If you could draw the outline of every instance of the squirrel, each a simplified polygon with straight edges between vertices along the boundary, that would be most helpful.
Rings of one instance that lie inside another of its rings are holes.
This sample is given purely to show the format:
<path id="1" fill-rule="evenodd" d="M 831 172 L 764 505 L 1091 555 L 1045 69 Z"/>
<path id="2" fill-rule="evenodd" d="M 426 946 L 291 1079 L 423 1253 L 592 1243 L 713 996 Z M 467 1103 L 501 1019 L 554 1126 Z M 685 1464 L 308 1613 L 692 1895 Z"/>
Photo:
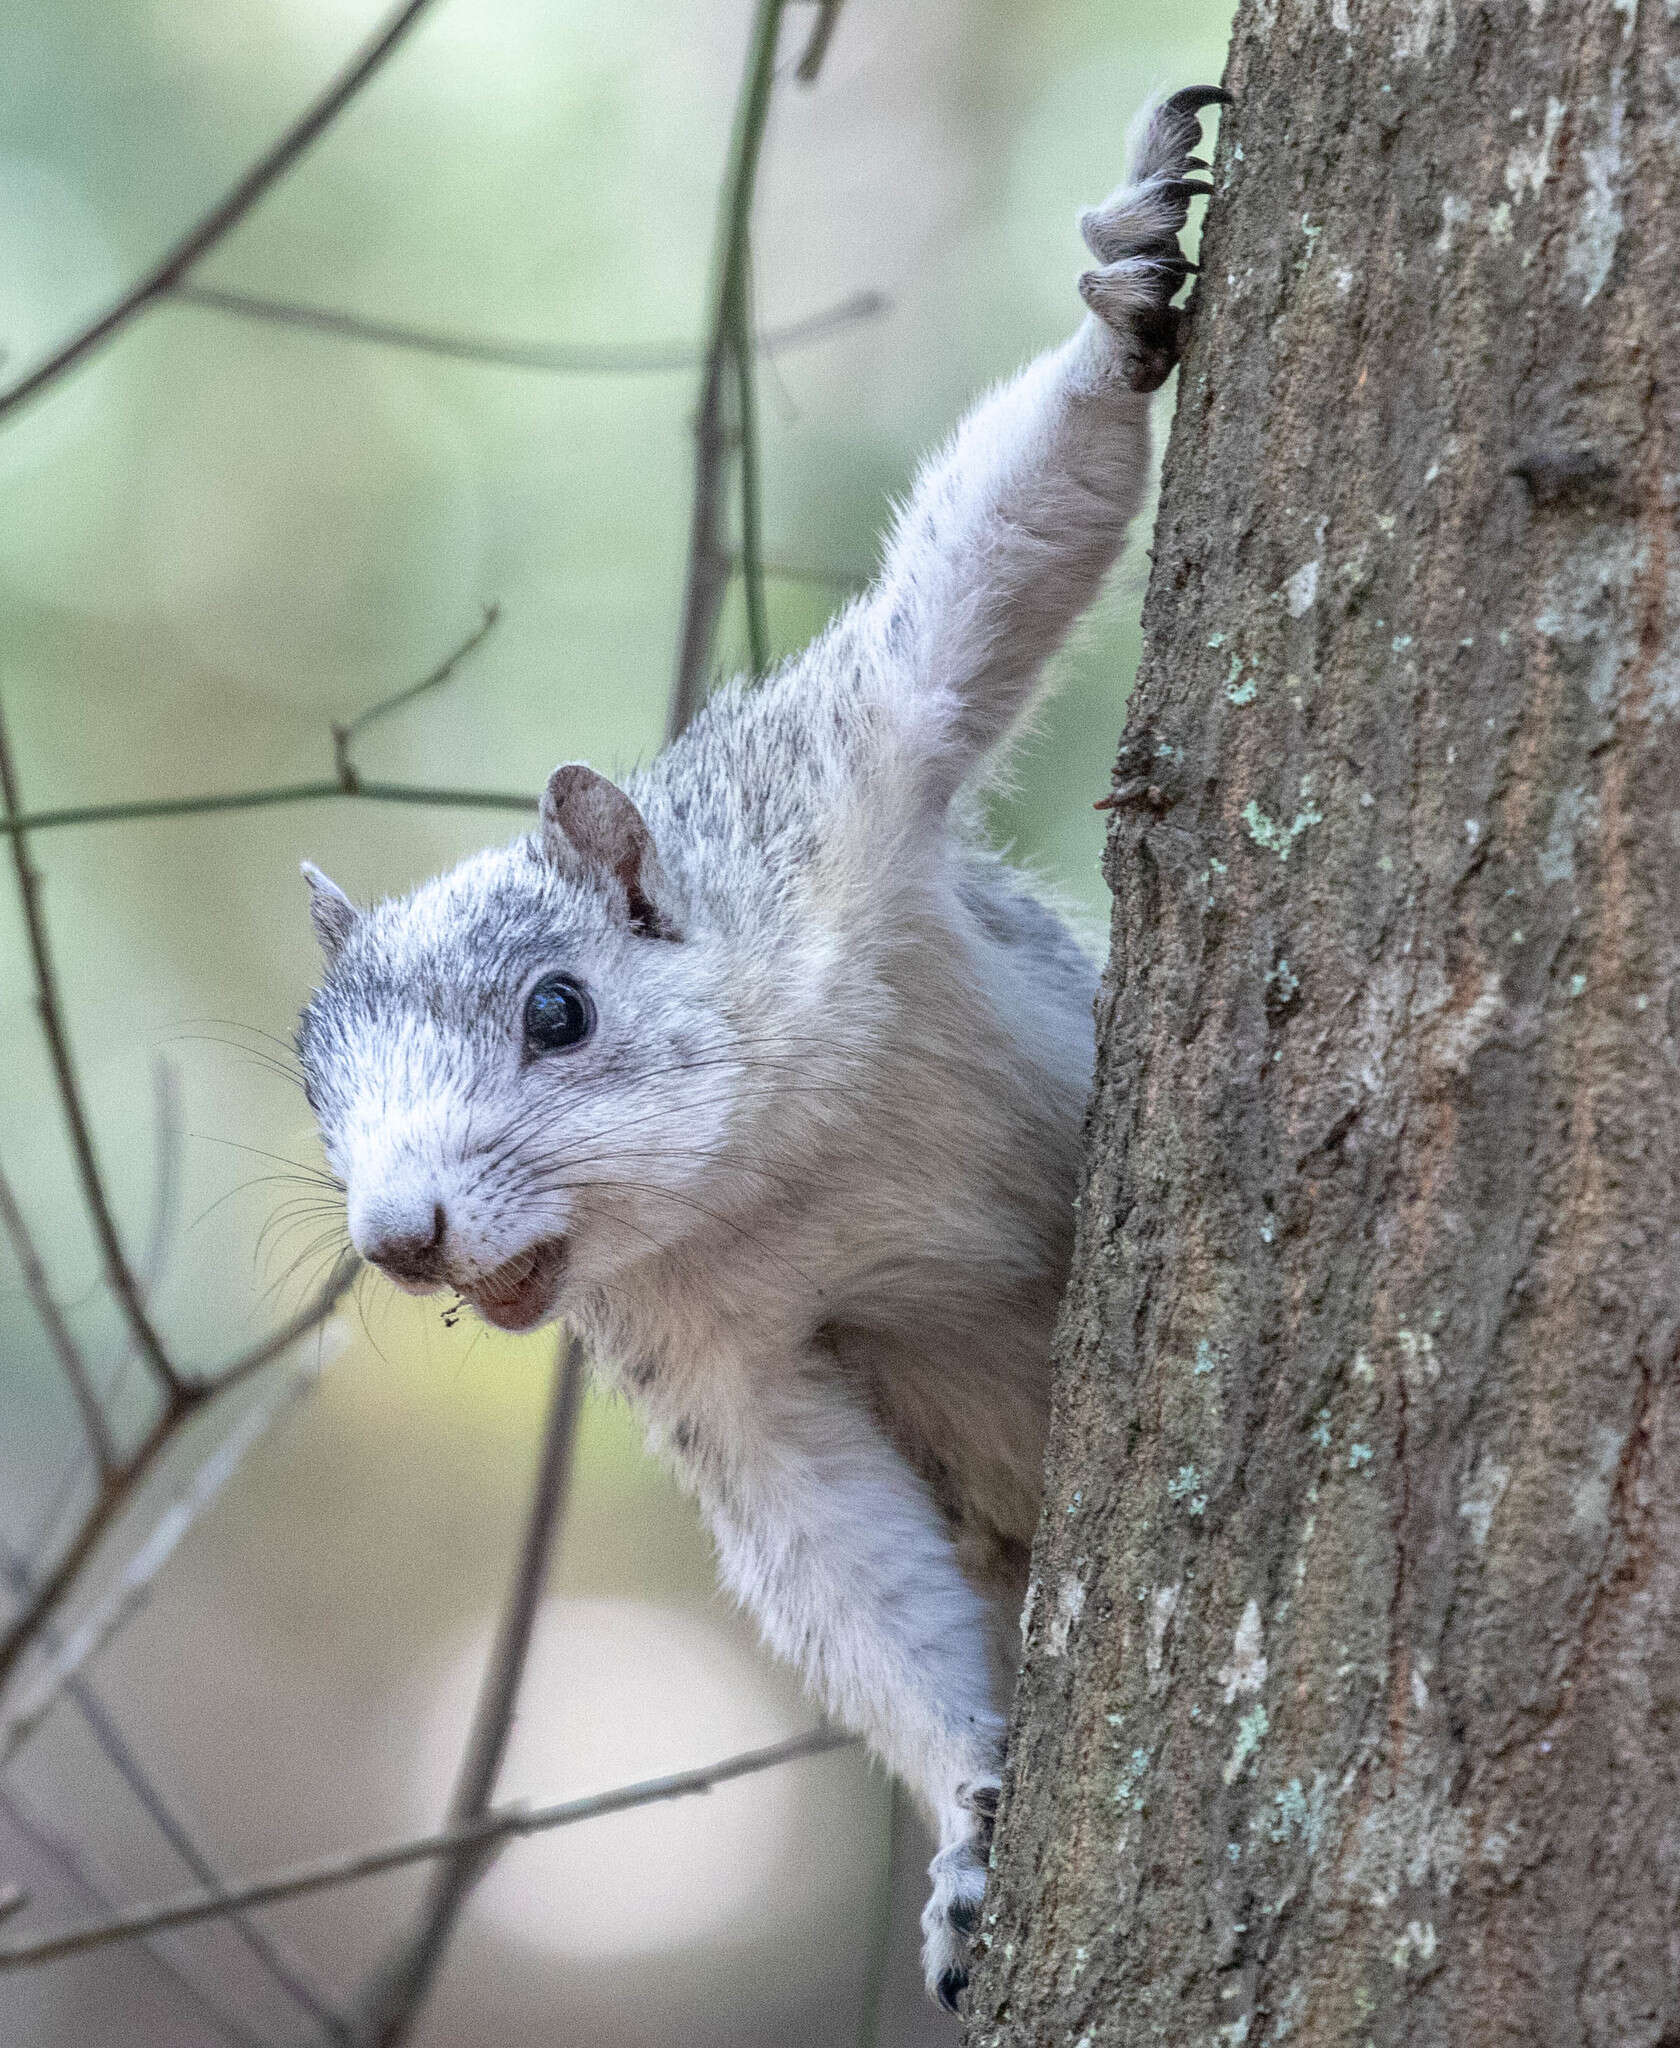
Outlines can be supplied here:
<path id="1" fill-rule="evenodd" d="M 1027 880 L 981 841 L 973 792 L 1026 712 L 1043 666 L 1112 566 L 1150 475 L 1149 396 L 1177 363 L 1188 262 L 1177 244 L 1198 179 L 1199 112 L 1229 95 L 1196 87 L 1145 110 L 1128 181 L 1079 222 L 1097 265 L 1078 280 L 1088 313 L 1078 332 L 982 400 L 920 477 L 890 536 L 880 577 L 808 649 L 754 687 L 721 686 L 686 731 L 622 788 L 580 763 L 555 769 L 534 831 L 396 899 L 361 908 L 305 862 L 326 971 L 297 1031 L 302 1070 L 357 1251 L 408 1292 L 453 1288 L 494 1326 L 523 1331 L 562 1317 L 585 1339 L 598 1372 L 622 1388 L 711 1526 L 722 1579 L 823 1704 L 913 1790 L 938 1840 L 922 1929 L 928 1990 L 955 2011 L 984 1889 L 1048 1418 L 1051 1332 L 1071 1254 L 1082 1119 L 1093 1070 L 1096 963 Z"/>

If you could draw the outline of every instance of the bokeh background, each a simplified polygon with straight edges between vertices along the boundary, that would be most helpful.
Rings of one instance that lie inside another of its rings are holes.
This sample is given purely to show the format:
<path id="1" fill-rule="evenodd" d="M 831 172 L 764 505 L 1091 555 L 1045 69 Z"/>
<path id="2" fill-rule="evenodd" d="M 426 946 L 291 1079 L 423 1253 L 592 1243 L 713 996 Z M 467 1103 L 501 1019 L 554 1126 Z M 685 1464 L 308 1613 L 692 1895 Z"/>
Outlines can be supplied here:
<path id="1" fill-rule="evenodd" d="M 330 774 L 329 726 L 429 670 L 497 600 L 502 622 L 450 685 L 364 735 L 366 774 L 532 792 L 561 757 L 623 767 L 657 746 L 671 677 L 692 472 L 693 372 L 574 376 L 465 365 L 165 304 L 0 432 L 0 684 L 30 808 L 251 787 Z M 115 1720 L 222 1869 L 243 1873 L 432 1825 L 442 1809 L 520 1525 L 553 1354 L 368 1285 L 317 1346 L 319 1384 L 283 1408 L 92 1675 Z M 810 10 L 790 9 L 753 238 L 759 323 L 776 327 L 873 288 L 889 311 L 761 368 L 767 545 L 774 644 L 795 649 L 872 564 L 890 501 L 975 392 L 1069 330 L 1078 313 L 1076 210 L 1119 178 L 1127 121 L 1149 90 L 1220 75 L 1228 0 L 848 0 L 817 87 L 790 79 Z M 442 0 L 369 91 L 202 269 L 199 282 L 421 326 L 533 342 L 692 343 L 701 337 L 718 184 L 748 28 L 746 0 Z M 130 1241 L 144 1244 L 157 1202 L 153 1067 L 163 1057 L 179 1079 L 181 1147 L 156 1314 L 184 1359 L 219 1359 L 300 1302 L 324 1260 L 307 1217 L 262 1235 L 317 1154 L 302 1096 L 272 1064 L 316 967 L 296 864 L 308 854 L 359 897 L 395 890 L 514 827 L 506 816 L 340 803 L 45 833 L 35 847 L 100 1150 Z M 926 1849 L 901 1815 L 885 1982 L 870 1961 L 892 1823 L 885 1781 L 850 1752 L 512 1848 L 475 1898 L 417 2038 L 430 2045 L 864 2043 L 907 2044 L 955 2038 L 919 1995 L 913 1955 Z M 375 0 L 58 0 L 4 8 L 8 79 L 0 125 L 0 377 L 16 376 L 148 264 L 312 97 L 380 17 Z M 707 1541 L 621 1408 L 595 1396 L 502 1793 L 549 1800 L 717 1757 L 809 1724 L 810 1710 L 715 1592 Z M 226 1930 L 0 1978 L 0 2041 L 60 2048 L 317 2039 Z M 1139 541 L 1058 668 L 1060 691 L 995 810 L 996 829 L 1101 930 L 1098 816 L 1137 647 Z M 65 1707 L 5 1774 L 0 1875 L 33 1893 L 20 1932 L 91 1911 L 51 1837 L 115 1898 L 177 1890 L 186 1874 Z M 98 1359 L 121 1359 L 35 1022 L 16 903 L 0 890 L 0 1145 L 74 1327 Z M 38 1555 L 77 1422 L 6 1250 L 0 1246 L 0 1537 Z M 404 1874 L 265 1916 L 340 1997 L 406 1921 L 420 1881 Z M 230 1423 L 237 1402 L 196 1429 L 102 1554 L 95 1593 Z M 744 659 L 738 593 L 719 632 L 720 666 Z M 124 1414 L 139 1422 L 143 1379 L 128 1373 Z"/>

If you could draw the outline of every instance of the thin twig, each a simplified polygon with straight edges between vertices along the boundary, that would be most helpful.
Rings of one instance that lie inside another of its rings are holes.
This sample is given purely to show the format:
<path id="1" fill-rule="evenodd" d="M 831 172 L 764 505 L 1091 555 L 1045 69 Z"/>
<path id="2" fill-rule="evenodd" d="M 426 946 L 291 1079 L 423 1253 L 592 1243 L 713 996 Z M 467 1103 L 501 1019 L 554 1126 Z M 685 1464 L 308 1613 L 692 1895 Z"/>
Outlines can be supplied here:
<path id="1" fill-rule="evenodd" d="M 690 344 L 539 344 L 480 337 L 430 329 L 197 284 L 179 284 L 169 291 L 173 302 L 250 320 L 374 345 L 404 349 L 448 359 L 521 370 L 570 375 L 635 375 L 686 372 L 704 364 L 704 350 Z M 782 354 L 824 339 L 850 325 L 878 316 L 888 305 L 883 293 L 865 290 L 852 294 L 829 309 L 760 333 L 755 344 L 760 354 Z"/>
<path id="2" fill-rule="evenodd" d="M 751 281 L 750 236 L 746 237 L 734 315 L 733 355 L 736 380 L 738 435 L 741 487 L 741 565 L 751 667 L 755 676 L 763 675 L 771 664 L 764 590 L 759 452 L 751 341 Z"/>
<path id="3" fill-rule="evenodd" d="M 714 253 L 713 306 L 700 404 L 695 426 L 697 456 L 682 620 L 668 724 L 670 738 L 686 728 L 702 700 L 715 626 L 729 574 L 731 554 L 722 537 L 729 456 L 741 426 L 725 417 L 731 390 L 729 371 L 745 328 L 741 309 L 746 280 L 747 234 L 773 81 L 775 53 L 785 0 L 758 0 L 744 79 L 734 121 L 729 172 L 724 183 Z"/>
<path id="4" fill-rule="evenodd" d="M 462 663 L 475 652 L 494 629 L 502 613 L 499 602 L 483 603 L 481 623 L 426 676 L 364 709 L 345 724 L 332 727 L 341 780 L 347 788 L 355 788 L 358 774 L 347 755 L 348 743 L 363 729 L 448 682 Z"/>
<path id="5" fill-rule="evenodd" d="M 860 591 L 867 587 L 871 579 L 868 573 L 841 568 L 830 568 L 807 564 L 798 564 L 779 559 L 765 558 L 762 564 L 763 573 L 767 578 L 821 586 L 843 591 Z"/>
<path id="6" fill-rule="evenodd" d="M 346 1253 L 312 1302 L 280 1328 L 212 1375 L 187 1384 L 181 1402 L 164 1409 L 109 1483 L 102 1487 L 56 1564 L 38 1578 L 33 1595 L 0 1636 L 0 1686 L 4 1685 L 22 1653 L 63 1601 L 103 1534 L 189 1417 L 199 1406 L 240 1382 L 327 1319 L 349 1287 L 361 1265 L 354 1253 Z"/>
<path id="7" fill-rule="evenodd" d="M 488 1659 L 449 1809 L 449 1826 L 458 1832 L 481 1823 L 487 1814 L 506 1749 L 539 1601 L 565 1511 L 584 1380 L 583 1347 L 575 1335 L 563 1339 L 555 1366 L 555 1384 L 519 1556 L 494 1644 Z M 398 2048 L 418 2018 L 469 1893 L 489 1867 L 496 1845 L 470 1838 L 442 1856 L 429 1883 L 416 1926 L 376 1978 L 366 2003 L 360 2038 L 371 2048 Z"/>
<path id="8" fill-rule="evenodd" d="M 101 1915 L 115 1911 L 113 1887 L 94 1878 L 85 1853 L 72 1844 L 53 1824 L 27 1804 L 16 1789 L 0 1786 L 0 1810 L 14 1828 L 40 1853 L 57 1863 L 84 1897 Z M 230 2048 L 266 2048 L 264 2043 L 210 1997 L 168 1950 L 176 1944 L 154 1935 L 141 1938 L 151 1960 L 181 1990 Z"/>
<path id="9" fill-rule="evenodd" d="M 52 1293 L 31 1234 L 8 1180 L 0 1171 L 0 1224 L 10 1239 L 19 1264 L 25 1288 L 55 1352 L 81 1414 L 88 1449 L 103 1483 L 117 1466 L 118 1455 L 110 1426 L 84 1359 Z"/>
<path id="10" fill-rule="evenodd" d="M 189 269 L 234 228 L 336 118 L 368 82 L 413 27 L 431 0 L 407 0 L 284 135 L 238 179 L 232 188 L 146 274 L 53 354 L 0 394 L 0 420 L 45 390 L 183 279 Z"/>
<path id="11" fill-rule="evenodd" d="M 805 49 L 796 68 L 795 76 L 800 83 L 807 85 L 814 83 L 819 73 L 837 22 L 843 0 L 818 0 L 818 13 Z"/>
<path id="12" fill-rule="evenodd" d="M 186 1388 L 148 1316 L 135 1275 L 124 1253 L 100 1172 L 71 1054 L 40 901 L 40 880 L 30 861 L 26 833 L 16 826 L 21 810 L 3 710 L 0 706 L 0 801 L 11 826 L 10 846 L 35 979 L 37 1006 L 55 1075 L 61 1108 L 67 1125 L 87 1207 L 104 1256 L 108 1281 L 117 1297 L 137 1346 L 170 1405 L 182 1401 Z"/>
<path id="13" fill-rule="evenodd" d="M 83 1675 L 69 1677 L 65 1691 L 97 1745 L 161 1835 L 201 1886 L 217 1890 L 226 1883 L 143 1765 L 95 1689 Z M 334 2041 L 349 2044 L 349 2027 L 308 1974 L 301 1962 L 251 1917 L 238 1913 L 227 1916 L 230 1930 L 246 1946 L 280 1989 Z M 0 1545 L 0 1566 L 15 1592 L 26 1597 L 30 1590 L 30 1575 L 23 1557 Z M 58 1645 L 50 1626 L 41 1632 L 42 1645 L 50 1651 Z M 113 1910 L 109 1899 L 97 1899 L 103 1911 Z"/>
<path id="14" fill-rule="evenodd" d="M 162 1513 L 105 1596 L 69 1635 L 61 1640 L 36 1685 L 32 1696 L 0 1725 L 0 1771 L 10 1764 L 56 1703 L 73 1677 L 107 1646 L 148 1600 L 154 1580 L 192 1527 L 214 1501 L 248 1453 L 281 1412 L 315 1384 L 315 1371 L 306 1367 L 252 1404 L 196 1471 L 178 1498 Z"/>
<path id="15" fill-rule="evenodd" d="M 837 1730 L 819 1729 L 700 1768 L 647 1780 L 543 1808 L 497 1807 L 465 1826 L 377 1848 L 365 1849 L 292 1867 L 267 1877 L 212 1892 L 192 1892 L 158 1904 L 138 1907 L 101 1922 L 0 1949 L 0 1971 L 43 1964 L 114 1943 L 339 1886 L 467 1848 L 486 1851 L 511 1838 L 527 1836 L 641 1806 L 710 1791 L 718 1785 L 796 1760 L 855 1745 L 858 1738 Z"/>
<path id="16" fill-rule="evenodd" d="M 539 799 L 535 793 L 497 792 L 358 780 L 353 790 L 336 781 L 318 781 L 213 795 L 67 807 L 22 815 L 13 820 L 0 817 L 0 837 L 54 829 L 227 812 L 353 797 L 361 800 L 425 806 L 535 813 Z"/>
<path id="17" fill-rule="evenodd" d="M 282 1325 L 193 1384 L 206 1395 L 220 1395 L 237 1386 L 325 1322 L 361 1269 L 360 1256 L 351 1248 L 341 1253 L 333 1271 L 311 1302 Z"/>
<path id="18" fill-rule="evenodd" d="M 154 1186 L 151 1221 L 145 1254 L 138 1270 L 143 1300 L 149 1305 L 155 1299 L 162 1277 L 177 1204 L 180 1139 L 179 1090 L 173 1067 L 161 1055 L 154 1060 Z M 23 1553 L 31 1579 L 37 1573 L 65 1509 L 81 1484 L 90 1475 L 92 1463 L 85 1444 L 78 1444 L 51 1494 Z M 122 1345 L 106 1377 L 100 1404 L 107 1413 L 115 1410 L 135 1355 L 132 1334 L 125 1326 Z"/>
<path id="19" fill-rule="evenodd" d="M 22 816 L 8 810 L 0 824 L 15 839 L 29 832 L 63 826 L 118 822 L 255 808 L 352 796 L 377 801 L 535 810 L 536 797 L 430 788 L 365 780 L 349 752 L 352 739 L 369 724 L 446 683 L 465 660 L 481 645 L 500 619 L 500 604 L 486 603 L 481 620 L 428 675 L 370 706 L 347 722 L 330 726 L 335 772 L 333 780 L 187 798 L 127 801 L 119 804 L 79 806 Z"/>

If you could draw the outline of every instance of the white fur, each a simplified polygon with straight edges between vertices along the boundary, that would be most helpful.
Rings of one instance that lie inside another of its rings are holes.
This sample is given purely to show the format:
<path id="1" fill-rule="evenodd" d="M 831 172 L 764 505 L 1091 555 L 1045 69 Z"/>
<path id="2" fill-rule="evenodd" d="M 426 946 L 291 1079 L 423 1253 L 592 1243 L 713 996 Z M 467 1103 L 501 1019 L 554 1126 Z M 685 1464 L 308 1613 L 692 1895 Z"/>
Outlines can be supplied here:
<path id="1" fill-rule="evenodd" d="M 564 1260 L 542 1314 L 568 1316 L 646 1415 L 652 1440 L 697 1494 L 715 1534 L 722 1577 L 837 1720 L 859 1731 L 916 1793 L 938 1836 L 924 1950 L 929 1984 L 954 1997 L 980 1892 L 1047 1417 L 1049 1336 L 1069 1253 L 1080 1120 L 1091 1072 L 1094 966 L 1024 881 L 976 843 L 967 795 L 1025 710 L 1044 662 L 1096 590 L 1146 489 L 1149 412 L 1131 314 L 1146 302 L 1157 355 L 1166 297 L 1130 294 L 1127 248 L 1183 223 L 1155 188 L 1121 194 L 1087 224 L 1088 239 L 1120 274 L 1077 334 L 982 402 L 923 474 L 889 542 L 882 579 L 803 655 L 754 690 L 725 687 L 683 738 L 626 787 L 640 815 L 568 769 L 542 835 L 475 858 L 406 899 L 358 913 L 315 877 L 317 918 L 333 967 L 305 1017 L 300 1044 L 331 1161 L 346 1183 L 352 1238 L 370 1255 L 448 1229 L 418 1277 L 472 1289 L 564 1239 Z M 599 1020 L 587 1043 L 531 1058 L 520 1035 L 526 991 L 558 969 L 589 989 Z"/>

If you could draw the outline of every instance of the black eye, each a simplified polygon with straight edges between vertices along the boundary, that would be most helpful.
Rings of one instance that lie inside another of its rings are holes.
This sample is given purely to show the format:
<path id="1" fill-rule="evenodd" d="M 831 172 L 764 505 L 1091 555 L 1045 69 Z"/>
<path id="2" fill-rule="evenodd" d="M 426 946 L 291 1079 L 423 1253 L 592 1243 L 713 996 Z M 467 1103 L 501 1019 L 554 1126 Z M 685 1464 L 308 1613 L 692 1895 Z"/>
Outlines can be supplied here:
<path id="1" fill-rule="evenodd" d="M 594 1009 L 586 993 L 573 979 L 561 973 L 544 977 L 531 990 L 525 1005 L 524 1028 L 526 1042 L 529 1049 L 542 1052 L 571 1048 L 586 1040 L 594 1029 Z"/>

